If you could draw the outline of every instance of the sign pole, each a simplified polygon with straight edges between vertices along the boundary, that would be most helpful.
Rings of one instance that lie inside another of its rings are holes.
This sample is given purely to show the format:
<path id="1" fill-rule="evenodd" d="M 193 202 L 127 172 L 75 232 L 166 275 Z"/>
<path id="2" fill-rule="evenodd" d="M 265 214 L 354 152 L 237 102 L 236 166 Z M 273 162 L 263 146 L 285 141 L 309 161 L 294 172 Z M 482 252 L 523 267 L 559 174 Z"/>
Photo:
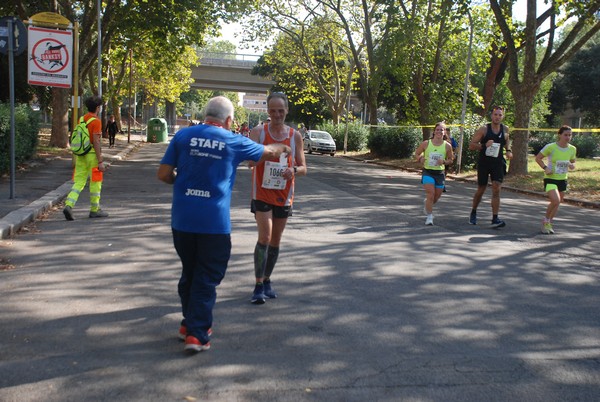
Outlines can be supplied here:
<path id="1" fill-rule="evenodd" d="M 13 22 L 10 18 L 7 22 L 8 32 L 8 47 L 9 69 L 9 86 L 10 108 L 11 117 L 10 118 L 10 194 L 9 199 L 15 199 L 15 175 L 16 169 L 15 146 L 15 105 L 14 82 L 14 53 L 13 55 L 14 48 L 13 43 L 14 39 Z"/>
<path id="2" fill-rule="evenodd" d="M 79 90 L 78 86 L 79 74 L 79 26 L 77 20 L 74 25 L 73 62 L 73 97 L 72 126 L 74 131 L 78 123 L 79 118 L 78 114 L 79 102 Z"/>

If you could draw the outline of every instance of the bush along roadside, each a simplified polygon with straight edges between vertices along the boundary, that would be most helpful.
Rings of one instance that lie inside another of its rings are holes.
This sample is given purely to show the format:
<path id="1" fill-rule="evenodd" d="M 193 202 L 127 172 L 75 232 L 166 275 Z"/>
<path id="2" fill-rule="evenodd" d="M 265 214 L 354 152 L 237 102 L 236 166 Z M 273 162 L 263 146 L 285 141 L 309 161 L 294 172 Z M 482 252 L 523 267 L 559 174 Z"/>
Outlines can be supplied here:
<path id="1" fill-rule="evenodd" d="M 369 128 L 360 123 L 348 123 L 348 130 L 347 151 L 351 152 L 356 151 L 360 151 L 364 149 L 367 143 L 367 139 L 369 134 Z M 344 147 L 344 139 L 346 131 L 346 127 L 345 123 L 334 125 L 331 121 L 317 126 L 317 130 L 327 131 L 331 134 L 336 143 L 336 150 L 343 151 Z"/>
<path id="2" fill-rule="evenodd" d="M 33 111 L 28 105 L 22 104 L 15 107 L 15 161 L 17 165 L 30 159 L 35 156 L 38 143 L 39 121 L 39 112 Z M 0 103 L 0 174 L 8 173 L 10 169 L 10 105 L 2 103 Z"/>
<path id="3" fill-rule="evenodd" d="M 367 145 L 371 152 L 380 157 L 403 158 L 407 158 L 411 157 L 422 139 L 422 132 L 419 128 L 413 127 L 389 127 L 381 126 L 369 135 Z"/>

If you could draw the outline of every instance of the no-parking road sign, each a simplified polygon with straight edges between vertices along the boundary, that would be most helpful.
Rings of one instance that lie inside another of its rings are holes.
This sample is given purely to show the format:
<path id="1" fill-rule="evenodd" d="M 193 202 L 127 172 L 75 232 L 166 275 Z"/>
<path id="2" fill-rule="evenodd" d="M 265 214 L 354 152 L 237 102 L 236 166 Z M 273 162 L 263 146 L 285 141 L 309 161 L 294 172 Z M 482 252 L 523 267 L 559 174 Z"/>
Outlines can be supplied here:
<path id="1" fill-rule="evenodd" d="M 48 29 L 39 27 L 29 26 L 28 30 L 29 48 L 28 77 L 28 83 L 32 85 L 38 85 L 70 88 L 72 83 L 72 63 L 73 57 L 72 53 L 73 43 L 72 32 L 67 30 Z"/>

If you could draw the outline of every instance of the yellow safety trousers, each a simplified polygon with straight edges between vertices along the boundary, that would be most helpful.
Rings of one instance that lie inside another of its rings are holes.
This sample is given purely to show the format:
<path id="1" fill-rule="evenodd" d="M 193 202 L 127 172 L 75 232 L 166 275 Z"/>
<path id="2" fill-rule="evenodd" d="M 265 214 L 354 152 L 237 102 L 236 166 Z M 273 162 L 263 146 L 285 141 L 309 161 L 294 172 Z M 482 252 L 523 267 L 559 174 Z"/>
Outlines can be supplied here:
<path id="1" fill-rule="evenodd" d="M 89 178 L 90 178 L 90 184 L 89 188 L 90 194 L 90 212 L 97 212 L 100 208 L 100 197 L 102 185 L 102 172 L 96 172 L 96 174 L 92 174 L 94 169 L 98 167 L 98 161 L 95 153 L 91 152 L 82 156 L 75 156 L 75 168 L 73 177 L 74 183 L 70 192 L 67 197 L 65 204 L 68 206 L 74 207 Z"/>

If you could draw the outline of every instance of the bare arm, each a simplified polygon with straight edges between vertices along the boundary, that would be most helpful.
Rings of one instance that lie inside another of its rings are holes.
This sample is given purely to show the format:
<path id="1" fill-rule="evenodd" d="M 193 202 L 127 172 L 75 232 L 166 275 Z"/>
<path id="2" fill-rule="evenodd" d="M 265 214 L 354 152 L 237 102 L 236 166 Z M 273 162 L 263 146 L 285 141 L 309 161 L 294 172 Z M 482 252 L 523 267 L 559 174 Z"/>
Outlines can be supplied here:
<path id="1" fill-rule="evenodd" d="M 98 170 L 103 171 L 105 171 L 104 161 L 103 160 L 101 147 L 101 143 L 102 133 L 100 132 L 98 133 L 93 133 L 91 136 L 92 140 L 92 144 L 98 161 Z"/>
<path id="2" fill-rule="evenodd" d="M 551 167 L 546 165 L 543 160 L 546 157 L 540 152 L 536 155 L 535 159 L 536 163 L 543 169 L 546 174 L 550 174 L 552 173 L 552 169 Z"/>
<path id="3" fill-rule="evenodd" d="M 469 150 L 475 151 L 479 151 L 483 149 L 484 145 L 481 144 L 481 141 L 484 136 L 486 131 L 486 127 L 484 126 L 485 127 L 480 127 L 475 133 L 472 138 L 469 144 Z"/>
<path id="4" fill-rule="evenodd" d="M 260 159 L 256 164 L 264 161 L 268 159 L 276 159 L 280 157 L 282 153 L 287 153 L 291 152 L 291 148 L 284 144 L 278 143 L 269 144 L 264 146 L 264 151 Z"/>
<path id="5" fill-rule="evenodd" d="M 169 165 L 165 164 L 160 164 L 157 174 L 158 179 L 168 184 L 173 184 L 175 180 L 176 175 L 175 174 L 174 166 Z"/>
<path id="6" fill-rule="evenodd" d="M 512 140 L 511 140 L 509 135 L 509 131 L 508 127 L 504 126 L 506 130 L 505 134 L 506 138 L 506 142 L 505 146 L 506 152 L 506 158 L 510 160 L 511 160 L 513 156 L 512 149 Z"/>
<path id="7" fill-rule="evenodd" d="M 256 126 L 250 131 L 249 136 L 249 138 L 255 142 L 259 143 L 260 134 L 262 126 Z M 249 161 L 248 165 L 250 169 L 251 168 L 254 167 L 259 162 Z"/>
<path id="8" fill-rule="evenodd" d="M 446 142 L 446 159 L 444 160 L 444 164 L 449 165 L 454 161 L 454 154 L 453 149 L 450 143 Z"/>
<path id="9" fill-rule="evenodd" d="M 415 152 L 415 158 L 416 162 L 421 162 L 422 158 L 423 160 L 423 155 L 422 155 L 426 148 L 428 144 L 428 141 L 423 141 L 419 146 Z"/>

